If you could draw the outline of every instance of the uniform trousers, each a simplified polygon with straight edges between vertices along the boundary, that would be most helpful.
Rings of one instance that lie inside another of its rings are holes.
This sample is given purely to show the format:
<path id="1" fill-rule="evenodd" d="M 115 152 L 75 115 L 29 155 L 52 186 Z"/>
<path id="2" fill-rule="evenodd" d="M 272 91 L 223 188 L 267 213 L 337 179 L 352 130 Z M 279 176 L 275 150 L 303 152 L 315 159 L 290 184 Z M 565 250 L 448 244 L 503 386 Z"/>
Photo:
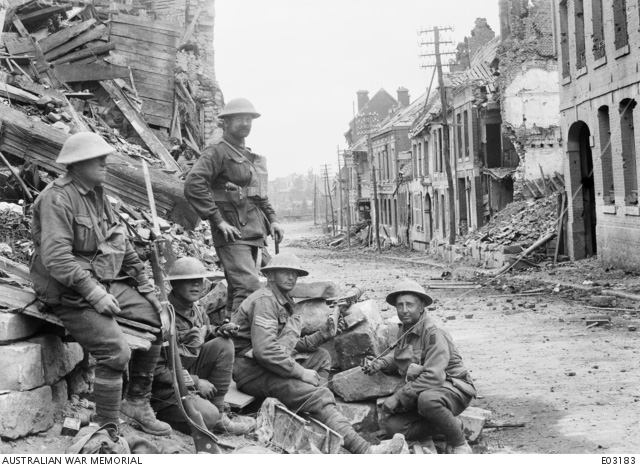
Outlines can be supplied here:
<path id="1" fill-rule="evenodd" d="M 465 439 L 460 420 L 456 417 L 470 405 L 471 398 L 464 393 L 443 387 L 422 391 L 418 396 L 416 408 L 408 412 L 392 414 L 387 421 L 387 435 L 391 436 L 396 433 L 402 433 L 407 440 L 419 441 L 438 434 L 442 434 L 449 445 L 455 447 L 463 444 Z"/>
<path id="2" fill-rule="evenodd" d="M 224 411 L 224 400 L 230 386 L 234 359 L 234 349 L 232 339 L 218 337 L 205 343 L 202 347 L 197 359 L 188 370 L 190 374 L 195 375 L 201 379 L 205 379 L 212 383 L 216 389 L 214 397 L 210 400 L 205 399 L 195 394 L 192 401 L 197 410 L 202 414 L 204 421 L 208 428 L 212 429 Z M 154 390 L 154 399 L 159 398 L 174 403 L 158 410 L 157 415 L 158 419 L 174 424 L 187 422 L 175 402 L 175 394 L 170 390 L 158 396 Z"/>
<path id="3" fill-rule="evenodd" d="M 96 410 L 99 415 L 111 418 L 118 417 L 120 400 L 122 395 L 122 374 L 131 359 L 132 371 L 130 375 L 129 395 L 140 398 L 147 397 L 150 392 L 154 369 L 158 359 L 162 341 L 159 333 L 149 351 L 139 350 L 131 351 L 122 330 L 113 317 L 101 314 L 85 302 L 85 306 L 58 305 L 51 310 L 58 317 L 75 340 L 96 359 L 96 375 L 94 389 L 94 397 L 96 401 Z M 117 299 L 120 310 L 117 316 L 160 328 L 161 324 L 160 317 L 145 297 L 132 287 L 121 281 L 115 281 L 106 286 L 107 290 Z"/>
<path id="4" fill-rule="evenodd" d="M 238 357 L 234 366 L 234 375 L 240 391 L 259 398 L 275 397 L 289 409 L 295 412 L 306 412 L 343 436 L 345 448 L 353 453 L 367 453 L 370 445 L 358 435 L 346 418 L 337 410 L 335 398 L 330 390 L 322 384 L 325 383 L 331 366 L 331 359 L 329 353 L 323 349 L 319 349 L 299 364 L 306 368 L 316 370 L 321 378 L 321 386 L 317 387 L 297 379 L 279 376 L 259 366 L 255 360 Z M 247 375 L 255 375 L 254 379 L 248 379 Z"/>
<path id="5" fill-rule="evenodd" d="M 216 252 L 224 268 L 224 272 L 227 283 L 227 306 L 226 315 L 229 319 L 232 314 L 249 295 L 260 288 L 260 284 L 257 266 L 258 252 L 260 247 L 251 245 L 231 243 L 222 246 L 216 247 Z"/>

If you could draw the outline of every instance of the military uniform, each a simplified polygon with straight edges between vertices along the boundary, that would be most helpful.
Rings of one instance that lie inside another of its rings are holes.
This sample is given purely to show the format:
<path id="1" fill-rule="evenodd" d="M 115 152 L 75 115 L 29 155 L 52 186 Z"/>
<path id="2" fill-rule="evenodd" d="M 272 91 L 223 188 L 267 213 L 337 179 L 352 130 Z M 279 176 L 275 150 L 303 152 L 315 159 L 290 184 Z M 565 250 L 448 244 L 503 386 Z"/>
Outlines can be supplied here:
<path id="1" fill-rule="evenodd" d="M 214 246 L 223 265 L 228 284 L 229 312 L 236 309 L 245 298 L 260 287 L 256 264 L 259 250 L 265 245 L 270 223 L 277 222 L 276 214 L 267 197 L 267 188 L 268 178 L 265 158 L 253 153 L 230 135 L 225 134 L 220 142 L 206 148 L 186 178 L 184 194 L 200 217 L 210 222 Z M 241 237 L 232 242 L 226 241 L 217 227 L 223 220 L 241 232 Z M 241 190 L 227 190 L 227 183 L 232 183 Z"/>
<path id="2" fill-rule="evenodd" d="M 448 443 L 454 447 L 463 444 L 465 440 L 457 416 L 468 406 L 476 394 L 473 382 L 451 337 L 447 331 L 437 327 L 434 321 L 423 312 L 417 324 L 409 331 L 410 327 L 404 325 L 399 328 L 398 335 L 399 342 L 393 353 L 380 359 L 382 366 L 380 370 L 386 373 L 397 373 L 406 378 L 407 382 L 398 389 L 395 394 L 401 405 L 400 412 L 390 416 L 387 425 L 388 434 L 403 433 L 408 440 L 419 440 L 438 432 L 444 434 Z"/>
<path id="3" fill-rule="evenodd" d="M 34 253 L 30 262 L 30 272 L 37 298 L 52 307 L 52 312 L 61 319 L 66 329 L 96 360 L 96 378 L 94 390 L 98 415 L 118 420 L 122 390 L 122 374 L 131 358 L 130 381 L 127 399 L 145 400 L 150 393 L 154 367 L 160 353 L 161 338 L 159 333 L 149 351 L 137 350 L 132 354 L 121 329 L 112 317 L 98 313 L 93 307 L 110 292 L 118 300 L 121 317 L 161 327 L 159 315 L 143 295 L 154 290 L 144 271 L 144 267 L 125 235 L 126 231 L 114 213 L 101 186 L 90 189 L 68 172 L 47 186 L 35 201 L 33 211 L 32 235 L 34 243 Z"/>
<path id="4" fill-rule="evenodd" d="M 196 387 L 200 379 L 208 379 L 216 388 L 214 398 L 210 401 L 197 396 L 195 404 L 206 419 L 215 420 L 224 412 L 224 399 L 229 387 L 234 359 L 233 343 L 229 338 L 213 337 L 213 330 L 208 317 L 198 304 L 185 305 L 173 294 L 168 294 L 168 300 L 173 306 L 176 313 L 176 338 L 183 369 L 187 370 Z M 156 368 L 153 385 L 152 406 L 158 413 L 158 418 L 168 422 L 183 422 L 184 418 L 177 407 L 173 387 L 173 374 L 166 351 L 162 352 Z"/>
<path id="5" fill-rule="evenodd" d="M 301 338 L 301 316 L 294 314 L 294 304 L 291 298 L 280 291 L 276 286 L 271 283 L 251 294 L 235 312 L 232 321 L 241 327 L 235 340 L 236 356 L 233 376 L 240 390 L 251 395 L 262 398 L 275 397 L 293 411 L 307 412 L 343 436 L 345 448 L 354 453 L 366 453 L 371 446 L 358 435 L 345 417 L 337 411 L 334 395 L 325 385 L 331 365 L 331 359 L 327 351 L 317 348 L 328 339 L 320 331 Z M 304 369 L 317 370 L 322 384 L 317 387 L 300 380 Z M 304 352 L 311 354 L 297 363 L 296 354 Z"/>

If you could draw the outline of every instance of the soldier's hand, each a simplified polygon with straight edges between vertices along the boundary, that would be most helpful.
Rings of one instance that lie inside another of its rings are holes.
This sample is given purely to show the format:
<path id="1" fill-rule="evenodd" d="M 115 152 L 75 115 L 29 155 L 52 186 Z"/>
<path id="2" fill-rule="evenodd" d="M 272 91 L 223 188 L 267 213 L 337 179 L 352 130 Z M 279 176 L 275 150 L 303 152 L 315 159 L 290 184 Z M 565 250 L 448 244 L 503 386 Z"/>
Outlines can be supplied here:
<path id="1" fill-rule="evenodd" d="M 162 307 L 159 314 L 160 316 L 161 324 L 161 328 L 163 335 L 163 336 L 167 336 L 169 334 L 171 327 L 171 321 L 170 316 L 168 310 L 163 310 Z"/>
<path id="2" fill-rule="evenodd" d="M 318 373 L 314 370 L 309 369 L 305 369 L 302 375 L 300 380 L 301 380 L 314 386 L 318 386 L 320 382 L 320 379 Z"/>
<path id="3" fill-rule="evenodd" d="M 400 406 L 400 402 L 395 394 L 394 394 L 385 399 L 385 400 L 382 406 L 382 409 L 387 413 L 394 413 Z"/>
<path id="4" fill-rule="evenodd" d="M 116 314 L 120 312 L 119 304 L 116 298 L 112 294 L 107 294 L 99 301 L 94 305 L 95 310 L 100 314 L 113 317 Z"/>
<path id="5" fill-rule="evenodd" d="M 321 330 L 322 335 L 325 340 L 328 341 L 334 337 L 337 333 L 337 331 L 334 320 L 333 316 L 329 315 L 325 324 Z"/>
<path id="6" fill-rule="evenodd" d="M 368 375 L 372 375 L 378 372 L 382 367 L 382 361 L 376 359 L 372 356 L 367 356 L 364 361 L 361 367 L 364 373 Z"/>
<path id="7" fill-rule="evenodd" d="M 199 395 L 205 399 L 210 400 L 212 399 L 217 391 L 216 387 L 212 383 L 206 379 L 200 378 L 196 386 L 196 390 Z"/>
<path id="8" fill-rule="evenodd" d="M 229 322 L 219 326 L 216 330 L 216 335 L 218 335 L 227 338 L 232 338 L 236 336 L 240 328 L 234 323 Z"/>
<path id="9" fill-rule="evenodd" d="M 271 235 L 275 242 L 280 243 L 282 240 L 284 236 L 284 230 L 280 225 L 279 223 L 275 222 L 271 224 Z"/>
<path id="10" fill-rule="evenodd" d="M 162 308 L 160 303 L 156 296 L 154 290 L 143 295 L 147 301 L 151 304 L 153 308 L 158 314 L 161 312 Z"/>
<path id="11" fill-rule="evenodd" d="M 217 228 L 223 235 L 226 242 L 233 242 L 237 239 L 241 238 L 241 232 L 235 227 L 224 221 L 217 225 Z"/>

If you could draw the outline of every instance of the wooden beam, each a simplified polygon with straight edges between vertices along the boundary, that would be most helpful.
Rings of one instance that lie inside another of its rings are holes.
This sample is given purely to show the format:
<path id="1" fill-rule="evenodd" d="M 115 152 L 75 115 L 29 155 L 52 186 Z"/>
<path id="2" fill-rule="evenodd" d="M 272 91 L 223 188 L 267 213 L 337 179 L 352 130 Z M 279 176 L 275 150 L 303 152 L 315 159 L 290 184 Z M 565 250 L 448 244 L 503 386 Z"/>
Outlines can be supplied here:
<path id="1" fill-rule="evenodd" d="M 107 53 L 109 51 L 115 49 L 115 44 L 111 43 L 107 43 L 105 44 L 97 45 L 93 45 L 88 47 L 66 55 L 58 59 L 53 62 L 54 65 L 58 65 L 66 63 L 71 63 L 86 57 L 91 57 L 96 56 Z"/>
<path id="2" fill-rule="evenodd" d="M 140 54 L 141 52 L 150 57 L 171 61 L 175 62 L 176 58 L 177 50 L 170 46 L 164 46 L 156 44 L 146 43 L 141 44 L 139 41 L 120 36 L 112 36 L 109 41 L 117 43 L 116 50 Z"/>
<path id="3" fill-rule="evenodd" d="M 92 27 L 96 23 L 96 19 L 89 19 L 89 20 L 78 23 L 52 34 L 38 42 L 45 54 L 55 48 L 67 42 Z"/>
<path id="4" fill-rule="evenodd" d="M 131 66 L 132 70 L 140 70 L 143 74 L 148 73 L 158 75 L 172 79 L 175 75 L 174 69 L 167 66 L 161 68 L 141 63 L 137 63 L 136 58 L 140 56 L 137 54 L 131 54 L 117 50 L 113 50 L 105 60 L 106 61 L 115 65 L 122 66 Z"/>
<path id="5" fill-rule="evenodd" d="M 40 97 L 16 87 L 5 83 L 0 83 L 0 95 L 17 101 L 29 104 L 34 104 Z"/>
<path id="6" fill-rule="evenodd" d="M 164 163 L 167 168 L 176 170 L 178 174 L 182 173 L 181 168 L 161 142 L 157 138 L 150 129 L 145 121 L 130 103 L 118 85 L 110 80 L 100 81 L 101 85 L 111 97 L 152 153 L 156 155 Z"/>
<path id="7" fill-rule="evenodd" d="M 56 14 L 60 14 L 64 13 L 72 8 L 71 4 L 66 5 L 58 5 L 40 9 L 29 13 L 23 14 L 17 14 L 18 18 L 24 23 L 28 24 L 37 22 L 45 19 Z"/>
<path id="8" fill-rule="evenodd" d="M 66 54 L 90 41 L 101 38 L 108 33 L 107 26 L 104 25 L 100 25 L 96 27 L 78 35 L 77 37 L 45 53 L 45 58 L 50 61 Z"/>
<path id="9" fill-rule="evenodd" d="M 125 24 L 113 23 L 111 27 L 111 35 L 121 36 L 145 42 L 162 45 L 171 46 L 177 49 L 179 37 L 173 36 L 168 33 L 160 31 L 153 31 L 142 29 L 132 28 Z"/>
<path id="10" fill-rule="evenodd" d="M 31 281 L 28 267 L 20 263 L 11 260 L 3 256 L 0 256 L 0 270 L 5 272 L 16 276 L 27 281 Z"/>
<path id="11" fill-rule="evenodd" d="M 196 11 L 184 35 L 181 40 L 180 45 L 184 44 L 189 41 L 195 29 L 196 24 L 199 17 L 204 7 L 200 6 Z"/>
<path id="12" fill-rule="evenodd" d="M 125 78 L 129 77 L 129 68 L 112 65 L 86 64 L 62 64 L 55 67 L 58 77 L 63 81 L 68 82 L 99 81 L 107 79 Z"/>
<path id="13" fill-rule="evenodd" d="M 4 40 L 4 44 L 8 52 L 13 55 L 25 55 L 23 54 L 34 55 L 36 51 L 35 46 L 33 42 L 30 38 L 16 37 L 9 37 Z"/>

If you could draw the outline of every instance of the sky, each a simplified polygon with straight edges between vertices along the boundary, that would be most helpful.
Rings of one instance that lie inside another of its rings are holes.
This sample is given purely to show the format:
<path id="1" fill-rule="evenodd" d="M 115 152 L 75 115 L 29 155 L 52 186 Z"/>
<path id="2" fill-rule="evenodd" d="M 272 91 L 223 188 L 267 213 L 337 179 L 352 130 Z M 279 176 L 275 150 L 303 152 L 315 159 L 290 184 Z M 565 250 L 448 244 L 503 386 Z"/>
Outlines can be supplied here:
<path id="1" fill-rule="evenodd" d="M 344 135 L 352 118 L 358 89 L 368 90 L 370 98 L 382 87 L 395 97 L 398 87 L 408 88 L 412 102 L 427 90 L 434 69 L 420 67 L 427 61 L 418 54 L 434 52 L 418 42 L 432 40 L 432 34 L 419 36 L 418 31 L 437 26 L 454 26 L 447 38 L 457 43 L 469 35 L 477 17 L 485 18 L 494 31 L 499 35 L 498 0 L 215 0 L 214 44 L 216 77 L 226 101 L 239 97 L 248 98 L 262 116 L 254 121 L 252 131 L 246 142 L 253 151 L 267 157 L 270 179 L 294 173 L 306 174 L 310 169 L 319 174 L 323 164 L 330 164 L 330 173 L 335 173 L 338 166 L 337 152 L 347 147 Z"/>

